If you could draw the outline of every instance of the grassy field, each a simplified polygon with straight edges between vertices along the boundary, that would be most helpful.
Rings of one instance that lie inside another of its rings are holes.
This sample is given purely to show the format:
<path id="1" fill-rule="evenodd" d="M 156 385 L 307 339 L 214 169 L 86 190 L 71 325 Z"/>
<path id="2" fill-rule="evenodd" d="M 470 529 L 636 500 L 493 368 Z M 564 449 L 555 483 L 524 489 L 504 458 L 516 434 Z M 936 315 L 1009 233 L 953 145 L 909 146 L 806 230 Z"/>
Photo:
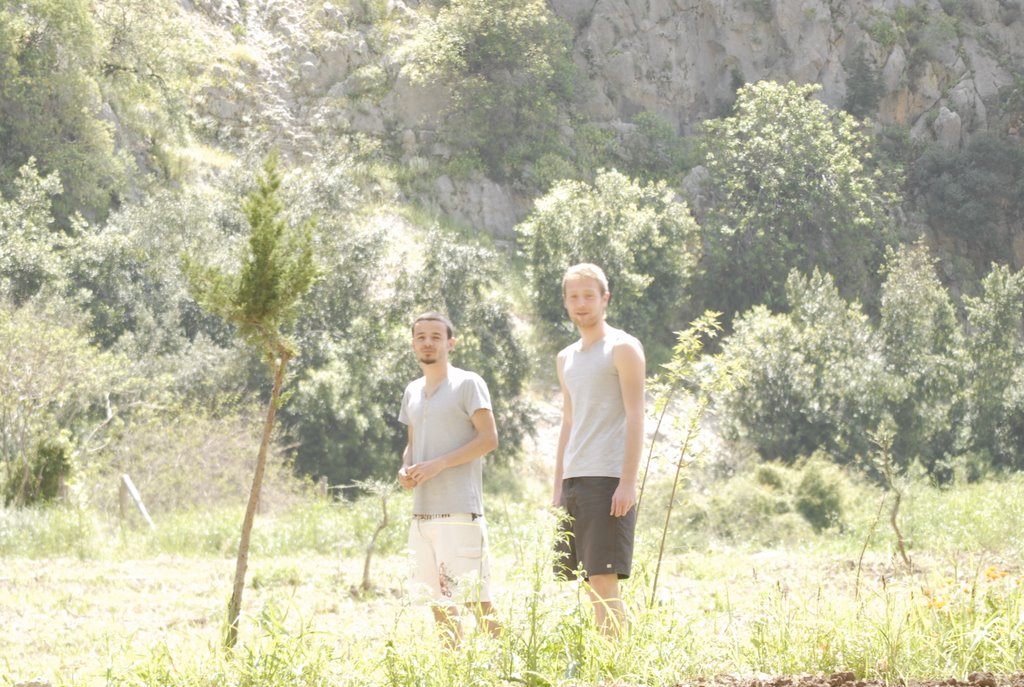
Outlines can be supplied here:
<path id="1" fill-rule="evenodd" d="M 859 677 L 889 680 L 959 675 L 978 670 L 1009 674 L 1024 671 L 1024 585 L 1021 568 L 1024 479 L 939 490 L 921 484 L 908 489 L 899 521 L 909 540 L 910 566 L 896 553 L 894 532 L 875 520 L 881 492 L 862 485 L 848 492 L 844 524 L 818 534 L 794 524 L 791 512 L 759 525 L 763 536 L 725 542 L 698 530 L 711 526 L 673 527 L 654 596 L 651 592 L 666 501 L 653 487 L 642 516 L 637 569 L 624 588 L 631 614 L 630 629 L 620 642 L 609 642 L 593 630 L 583 588 L 551 581 L 547 569 L 553 518 L 544 508 L 543 487 L 489 499 L 499 615 L 506 631 L 499 640 L 474 635 L 458 653 L 441 650 L 425 608 L 408 604 L 403 594 L 406 565 L 402 552 L 408 497 L 394 494 L 388 503 L 392 518 L 371 567 L 372 590 L 362 590 L 365 545 L 380 516 L 380 500 L 372 497 L 340 505 L 317 500 L 257 520 L 239 645 L 228 653 L 219 646 L 234 567 L 233 548 L 241 511 L 178 514 L 161 520 L 155 533 L 142 528 L 120 529 L 96 516 L 65 509 L 0 513 L 0 686 L 40 677 L 56 685 L 671 685 L 693 676 L 853 672 Z M 697 495 L 690 495 L 678 518 L 691 520 Z"/>

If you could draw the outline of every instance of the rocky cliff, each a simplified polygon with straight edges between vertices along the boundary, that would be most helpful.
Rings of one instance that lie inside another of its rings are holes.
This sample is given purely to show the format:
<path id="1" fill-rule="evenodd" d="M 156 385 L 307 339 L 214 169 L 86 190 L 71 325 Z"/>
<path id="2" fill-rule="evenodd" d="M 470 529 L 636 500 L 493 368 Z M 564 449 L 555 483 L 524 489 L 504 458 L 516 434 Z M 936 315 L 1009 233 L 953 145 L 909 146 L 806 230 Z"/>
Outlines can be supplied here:
<path id="1" fill-rule="evenodd" d="M 612 130 L 627 130 L 638 113 L 654 113 L 686 136 L 704 119 L 726 113 L 738 85 L 764 79 L 822 84 L 821 99 L 870 118 L 878 128 L 901 127 L 914 139 L 957 149 L 982 130 L 1017 137 L 1024 121 L 1024 13 L 1022 0 L 827 0 L 551 0 L 551 8 L 572 27 L 574 58 L 589 82 L 583 115 L 592 122 Z M 402 47 L 423 16 L 419 2 L 351 0 L 344 4 L 323 3 L 312 9 L 297 2 L 221 0 L 193 9 L 221 27 L 245 26 L 244 46 L 209 67 L 201 105 L 210 127 L 224 136 L 245 136 L 255 130 L 297 156 L 306 154 L 343 135 L 362 134 L 388 143 L 413 170 L 449 153 L 435 136 L 448 95 L 442 90 L 413 83 Z M 439 211 L 486 230 L 498 238 L 510 238 L 513 225 L 528 211 L 531 200 L 478 174 L 468 179 L 438 178 L 419 198 Z"/>

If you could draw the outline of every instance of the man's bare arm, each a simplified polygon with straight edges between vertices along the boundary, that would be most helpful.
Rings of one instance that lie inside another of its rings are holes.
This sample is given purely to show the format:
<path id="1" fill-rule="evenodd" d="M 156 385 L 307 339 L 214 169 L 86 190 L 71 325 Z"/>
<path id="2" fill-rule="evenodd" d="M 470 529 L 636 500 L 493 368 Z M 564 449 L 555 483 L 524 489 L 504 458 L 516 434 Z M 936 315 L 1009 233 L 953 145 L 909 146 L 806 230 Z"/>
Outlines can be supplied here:
<path id="1" fill-rule="evenodd" d="M 486 408 L 479 408 L 471 417 L 471 421 L 476 431 L 475 436 L 465 444 L 450 452 L 407 468 L 407 474 L 414 480 L 416 485 L 422 484 L 448 468 L 467 463 L 484 455 L 495 449 L 498 445 L 498 436 L 495 422 L 492 411 Z"/>
<path id="2" fill-rule="evenodd" d="M 613 355 L 613 361 L 619 376 L 620 387 L 626 420 L 625 452 L 622 473 L 619 484 L 612 497 L 611 515 L 617 517 L 625 516 L 636 502 L 636 487 L 643 445 L 644 427 L 645 359 L 643 350 L 638 342 L 632 340 L 616 345 Z"/>
<path id="3" fill-rule="evenodd" d="M 398 479 L 400 486 L 407 489 L 411 489 L 415 487 L 415 482 L 408 474 L 408 468 L 410 467 L 412 459 L 413 433 L 412 425 L 407 425 L 407 443 L 403 451 L 402 456 L 403 463 L 398 472 Z"/>
<path id="4" fill-rule="evenodd" d="M 564 378 L 564 352 L 557 357 L 556 369 L 561 390 L 563 403 L 562 418 L 557 446 L 552 501 L 552 507 L 560 507 L 562 483 L 564 471 L 564 456 L 570 435 L 572 424 L 572 406 L 571 397 L 566 386 Z"/>

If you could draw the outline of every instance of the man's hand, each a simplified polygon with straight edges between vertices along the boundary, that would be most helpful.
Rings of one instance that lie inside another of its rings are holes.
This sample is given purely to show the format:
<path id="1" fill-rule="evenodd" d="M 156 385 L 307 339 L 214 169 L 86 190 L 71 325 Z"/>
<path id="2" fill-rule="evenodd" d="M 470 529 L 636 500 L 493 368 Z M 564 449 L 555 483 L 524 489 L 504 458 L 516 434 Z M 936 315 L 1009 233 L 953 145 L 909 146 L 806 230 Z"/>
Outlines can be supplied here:
<path id="1" fill-rule="evenodd" d="M 561 481 L 555 486 L 551 502 L 551 508 L 557 509 L 561 507 L 561 492 L 562 488 Z"/>
<path id="2" fill-rule="evenodd" d="M 621 517 L 626 515 L 636 502 L 636 486 L 632 483 L 625 483 L 620 481 L 612 497 L 610 514 L 614 517 Z"/>
<path id="3" fill-rule="evenodd" d="M 408 473 L 407 467 L 403 466 L 398 472 L 397 476 L 400 487 L 407 489 L 413 489 L 416 485 L 415 481 Z"/>
<path id="4" fill-rule="evenodd" d="M 440 460 L 434 459 L 409 466 L 406 471 L 413 481 L 415 486 L 419 486 L 439 474 L 444 468 Z"/>

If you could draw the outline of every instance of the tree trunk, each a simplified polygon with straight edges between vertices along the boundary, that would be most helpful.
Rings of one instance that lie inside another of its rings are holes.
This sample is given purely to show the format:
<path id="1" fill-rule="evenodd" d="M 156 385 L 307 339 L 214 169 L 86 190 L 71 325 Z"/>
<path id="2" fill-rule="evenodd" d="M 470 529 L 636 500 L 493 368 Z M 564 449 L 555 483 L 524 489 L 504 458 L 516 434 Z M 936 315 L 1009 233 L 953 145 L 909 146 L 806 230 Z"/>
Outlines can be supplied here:
<path id="1" fill-rule="evenodd" d="M 279 359 L 274 378 L 274 382 L 266 417 L 262 439 L 257 458 L 254 476 L 247 507 L 243 521 L 236 563 L 236 569 L 233 590 L 228 609 L 228 623 L 224 643 L 225 648 L 233 648 L 237 641 L 239 620 L 252 528 L 259 501 L 262 482 L 271 435 L 285 371 L 290 355 L 285 349 L 279 347 Z"/>

